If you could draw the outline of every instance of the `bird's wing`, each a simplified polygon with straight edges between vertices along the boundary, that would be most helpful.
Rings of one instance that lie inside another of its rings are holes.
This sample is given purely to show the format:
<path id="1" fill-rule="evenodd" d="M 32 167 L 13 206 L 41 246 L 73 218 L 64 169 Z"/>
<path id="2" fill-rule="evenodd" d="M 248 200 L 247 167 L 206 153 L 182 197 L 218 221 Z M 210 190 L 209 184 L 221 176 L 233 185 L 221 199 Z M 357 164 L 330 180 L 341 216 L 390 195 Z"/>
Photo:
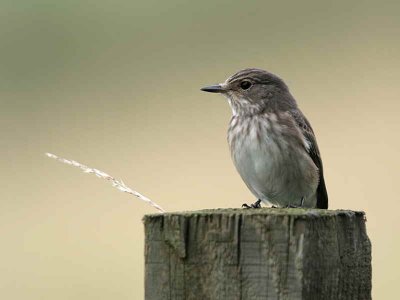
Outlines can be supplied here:
<path id="1" fill-rule="evenodd" d="M 328 208 L 328 197 L 324 179 L 322 162 L 320 154 L 314 133 L 312 128 L 309 122 L 299 109 L 294 110 L 289 112 L 295 120 L 307 141 L 309 145 L 306 149 L 310 157 L 319 170 L 319 183 L 317 189 L 317 208 L 326 209 Z"/>

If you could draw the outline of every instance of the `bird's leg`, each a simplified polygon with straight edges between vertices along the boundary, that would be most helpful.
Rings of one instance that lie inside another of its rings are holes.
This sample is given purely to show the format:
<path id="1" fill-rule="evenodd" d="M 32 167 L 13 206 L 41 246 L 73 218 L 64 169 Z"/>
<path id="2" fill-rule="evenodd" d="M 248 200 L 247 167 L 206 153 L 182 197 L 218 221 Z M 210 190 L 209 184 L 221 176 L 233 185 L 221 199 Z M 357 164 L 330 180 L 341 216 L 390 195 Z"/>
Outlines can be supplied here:
<path id="1" fill-rule="evenodd" d="M 242 208 L 261 208 L 261 200 L 259 199 L 254 203 L 249 205 L 245 203 L 242 206 Z"/>

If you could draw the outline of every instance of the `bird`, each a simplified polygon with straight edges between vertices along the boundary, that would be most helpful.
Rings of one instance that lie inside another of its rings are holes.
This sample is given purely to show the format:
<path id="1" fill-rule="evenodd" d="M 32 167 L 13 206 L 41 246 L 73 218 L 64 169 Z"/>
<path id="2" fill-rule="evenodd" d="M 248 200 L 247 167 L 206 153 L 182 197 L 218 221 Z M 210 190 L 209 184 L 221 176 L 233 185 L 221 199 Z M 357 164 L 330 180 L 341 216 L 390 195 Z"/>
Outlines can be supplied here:
<path id="1" fill-rule="evenodd" d="M 252 193 L 258 200 L 251 205 L 243 204 L 245 208 L 260 208 L 262 203 L 270 207 L 281 208 L 311 208 L 328 209 L 328 196 L 324 178 L 322 161 L 315 135 L 310 123 L 299 108 L 287 85 L 280 77 L 262 69 L 248 68 L 239 71 L 231 76 L 222 83 L 201 88 L 202 91 L 221 94 L 226 97 L 232 111 L 232 115 L 229 125 L 227 137 L 233 162 L 242 179 Z"/>

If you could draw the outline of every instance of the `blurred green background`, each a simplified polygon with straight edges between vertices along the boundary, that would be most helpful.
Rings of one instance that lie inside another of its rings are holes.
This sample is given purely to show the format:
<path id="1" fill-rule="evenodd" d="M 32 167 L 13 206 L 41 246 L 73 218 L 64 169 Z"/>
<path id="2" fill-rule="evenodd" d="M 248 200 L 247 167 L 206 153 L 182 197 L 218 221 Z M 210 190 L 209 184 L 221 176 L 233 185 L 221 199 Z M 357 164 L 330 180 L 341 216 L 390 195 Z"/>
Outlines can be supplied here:
<path id="1" fill-rule="evenodd" d="M 241 68 L 256 67 L 267 69 L 283 77 L 314 127 L 323 157 L 331 209 L 366 210 L 368 231 L 373 245 L 373 299 L 394 299 L 400 277 L 398 270 L 400 249 L 398 212 L 400 204 L 397 190 L 400 166 L 399 114 L 400 106 L 400 5 L 398 1 L 154 1 L 76 1 L 2 0 L 0 6 L 0 152 L 1 158 L 0 231 L 1 241 L 0 272 L 0 299 L 142 299 L 144 270 L 142 216 L 156 211 L 137 199 L 114 189 L 107 183 L 45 157 L 44 151 L 73 159 L 108 172 L 157 202 L 168 211 L 239 206 L 254 199 L 233 167 L 226 141 L 226 131 L 231 111 L 223 97 L 199 92 L 199 88 L 207 84 L 220 82 Z"/>

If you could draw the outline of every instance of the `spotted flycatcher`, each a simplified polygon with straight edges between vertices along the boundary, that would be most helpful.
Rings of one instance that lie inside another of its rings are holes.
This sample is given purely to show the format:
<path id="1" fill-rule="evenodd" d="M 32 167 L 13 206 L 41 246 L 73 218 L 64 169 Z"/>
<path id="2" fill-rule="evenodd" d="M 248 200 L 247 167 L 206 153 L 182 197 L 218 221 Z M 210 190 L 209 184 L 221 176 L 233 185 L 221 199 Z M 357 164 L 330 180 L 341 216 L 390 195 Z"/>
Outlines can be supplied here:
<path id="1" fill-rule="evenodd" d="M 223 94 L 227 98 L 233 114 L 228 128 L 228 140 L 232 158 L 237 170 L 251 192 L 259 199 L 250 206 L 244 203 L 245 207 L 260 207 L 261 201 L 268 205 L 278 207 L 287 207 L 328 208 L 328 198 L 323 175 L 323 167 L 315 136 L 310 124 L 298 107 L 285 82 L 277 76 L 266 71 L 258 69 L 246 69 L 238 72 L 227 79 L 224 83 L 202 88 L 203 91 Z"/>

